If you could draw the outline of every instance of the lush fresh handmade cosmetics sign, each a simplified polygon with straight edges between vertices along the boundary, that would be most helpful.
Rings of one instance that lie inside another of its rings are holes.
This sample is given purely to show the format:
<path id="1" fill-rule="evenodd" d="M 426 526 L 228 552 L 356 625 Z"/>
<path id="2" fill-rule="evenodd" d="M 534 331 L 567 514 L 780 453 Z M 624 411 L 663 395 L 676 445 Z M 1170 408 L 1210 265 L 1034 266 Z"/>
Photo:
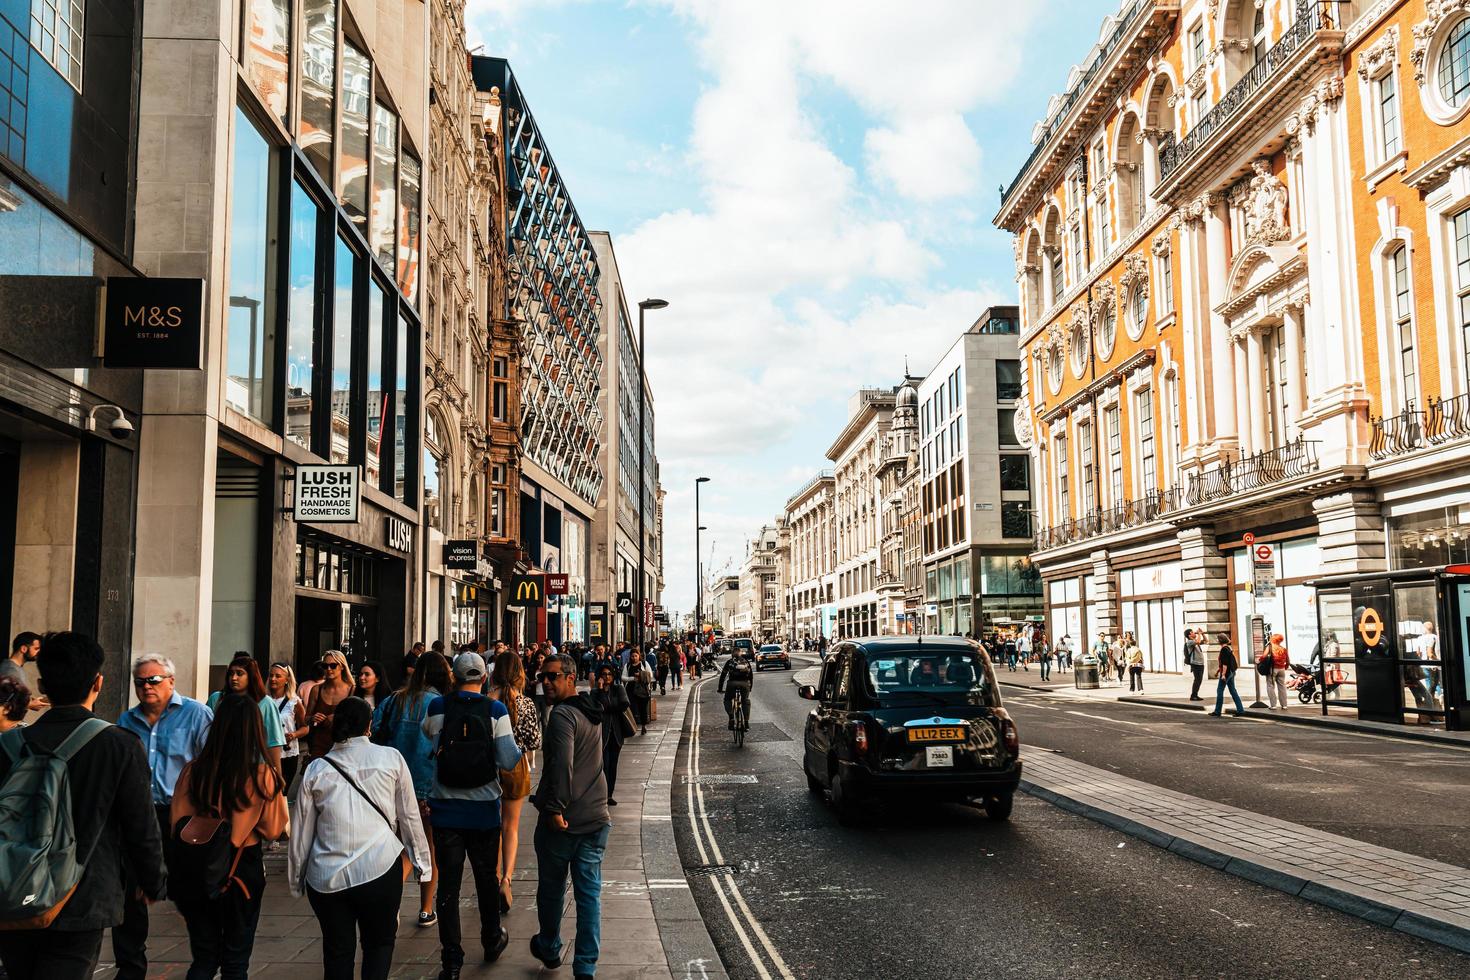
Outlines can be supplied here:
<path id="1" fill-rule="evenodd" d="M 317 523 L 358 523 L 360 491 L 360 467 L 352 465 L 300 465 L 296 471 L 293 516 L 295 520 Z"/>

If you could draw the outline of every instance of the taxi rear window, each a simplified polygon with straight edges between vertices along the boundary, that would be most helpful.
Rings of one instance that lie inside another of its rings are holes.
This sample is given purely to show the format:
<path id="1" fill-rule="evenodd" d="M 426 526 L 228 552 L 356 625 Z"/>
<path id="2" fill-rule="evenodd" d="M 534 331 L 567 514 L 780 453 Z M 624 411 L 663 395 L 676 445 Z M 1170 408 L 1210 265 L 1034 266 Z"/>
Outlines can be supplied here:
<path id="1" fill-rule="evenodd" d="M 909 651 L 868 657 L 867 668 L 869 692 L 882 703 L 908 703 L 929 699 L 988 705 L 998 704 L 995 680 L 988 663 L 973 653 L 957 651 Z"/>

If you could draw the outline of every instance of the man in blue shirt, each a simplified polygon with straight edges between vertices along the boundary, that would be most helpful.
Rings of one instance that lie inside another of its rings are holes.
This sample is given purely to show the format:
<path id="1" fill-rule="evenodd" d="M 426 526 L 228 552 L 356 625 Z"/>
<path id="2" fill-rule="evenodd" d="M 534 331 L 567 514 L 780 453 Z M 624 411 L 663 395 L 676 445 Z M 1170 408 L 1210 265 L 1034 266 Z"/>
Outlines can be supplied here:
<path id="1" fill-rule="evenodd" d="M 481 939 L 485 962 L 494 962 L 508 945 L 508 934 L 500 923 L 498 864 L 501 827 L 499 770 L 514 770 L 521 758 L 506 705 L 481 693 L 487 674 L 485 661 L 478 653 L 464 652 L 453 659 L 454 692 L 431 700 L 421 729 L 432 741 L 436 764 L 435 780 L 428 802 L 439 881 L 436 901 L 441 945 L 441 980 L 459 980 L 464 961 L 460 922 L 460 892 L 465 858 L 469 859 L 480 901 Z"/>
<path id="2" fill-rule="evenodd" d="M 135 659 L 133 666 L 133 682 L 138 704 L 121 714 L 117 726 L 140 737 L 146 750 L 150 772 L 152 801 L 164 841 L 170 840 L 169 811 L 179 772 L 202 750 L 213 715 L 205 705 L 175 691 L 175 670 L 172 661 L 158 654 L 146 654 Z M 132 882 L 127 882 L 123 924 L 113 929 L 113 946 L 118 980 L 144 980 L 147 970 L 146 947 L 149 931 L 148 909 Z"/>

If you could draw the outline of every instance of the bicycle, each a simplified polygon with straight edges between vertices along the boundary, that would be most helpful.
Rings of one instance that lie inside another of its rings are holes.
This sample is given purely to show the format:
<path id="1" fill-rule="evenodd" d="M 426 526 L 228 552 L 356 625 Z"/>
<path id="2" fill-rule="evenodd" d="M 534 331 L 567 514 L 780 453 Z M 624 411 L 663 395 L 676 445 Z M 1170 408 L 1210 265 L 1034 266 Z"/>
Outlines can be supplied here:
<path id="1" fill-rule="evenodd" d="M 748 724 L 745 707 L 745 695 L 742 689 L 735 688 L 731 704 L 732 730 L 735 747 L 742 747 Z"/>

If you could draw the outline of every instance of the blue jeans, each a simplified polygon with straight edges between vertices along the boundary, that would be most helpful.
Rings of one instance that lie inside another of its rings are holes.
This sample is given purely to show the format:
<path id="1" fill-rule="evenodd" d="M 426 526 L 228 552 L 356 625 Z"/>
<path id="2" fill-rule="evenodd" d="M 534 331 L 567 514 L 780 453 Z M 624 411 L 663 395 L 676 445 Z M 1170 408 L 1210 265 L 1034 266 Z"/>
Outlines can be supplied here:
<path id="1" fill-rule="evenodd" d="M 573 968 L 574 975 L 594 976 L 600 945 L 600 914 L 601 866 L 611 824 L 591 833 L 575 834 L 538 825 L 533 839 L 538 866 L 537 898 L 539 931 L 535 939 L 540 951 L 550 957 L 558 956 L 563 946 L 560 931 L 568 876 L 570 872 L 577 912 Z"/>
<path id="2" fill-rule="evenodd" d="M 1235 683 L 1235 673 L 1233 671 L 1217 680 L 1217 690 L 1216 703 L 1213 714 L 1218 716 L 1222 713 L 1224 694 L 1228 688 L 1234 703 L 1236 714 L 1243 714 L 1244 707 Z"/>

